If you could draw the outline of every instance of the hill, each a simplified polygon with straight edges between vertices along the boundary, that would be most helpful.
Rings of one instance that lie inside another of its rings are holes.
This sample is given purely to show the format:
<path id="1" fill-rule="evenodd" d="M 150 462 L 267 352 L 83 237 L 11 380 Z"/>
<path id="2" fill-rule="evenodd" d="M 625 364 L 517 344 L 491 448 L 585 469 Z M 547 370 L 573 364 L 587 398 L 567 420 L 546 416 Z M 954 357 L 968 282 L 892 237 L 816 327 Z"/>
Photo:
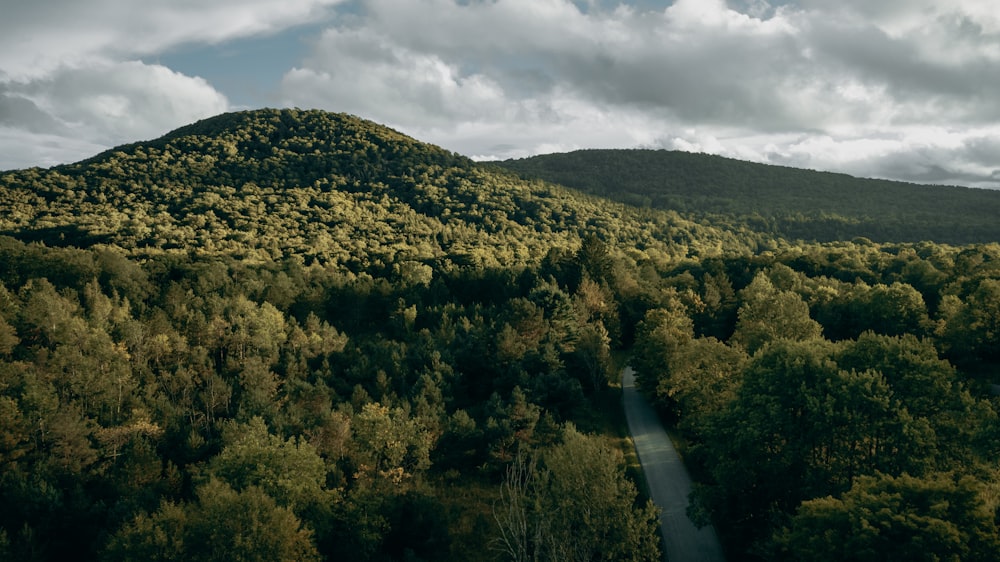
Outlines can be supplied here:
<path id="1" fill-rule="evenodd" d="M 502 560 L 494 505 L 553 506 L 522 515 L 547 527 L 531 548 L 543 559 L 566 559 L 553 549 L 575 532 L 591 538 L 574 542 L 589 558 L 658 560 L 655 512 L 640 502 L 622 461 L 623 442 L 607 419 L 620 411 L 610 382 L 612 341 L 624 337 L 621 319 L 643 314 L 648 291 L 623 267 L 654 269 L 698 253 L 747 253 L 752 238 L 695 224 L 671 213 L 641 211 L 542 182 L 529 182 L 353 116 L 315 111 L 263 110 L 222 115 L 179 129 L 159 139 L 116 148 L 74 165 L 0 173 L 0 505 L 0 560 L 230 560 Z M 519 459 L 546 483 L 525 500 L 501 493 L 508 467 Z M 619 279 L 629 287 L 629 305 L 610 292 Z M 565 513 L 560 522 L 544 514 Z"/>
<path id="2" fill-rule="evenodd" d="M 790 242 L 775 235 L 769 219 L 701 213 L 696 221 L 673 211 L 631 206 L 470 160 L 357 117 L 316 111 L 262 110 L 222 115 L 70 165 L 0 173 L 0 506 L 0 560 L 355 560 L 360 561 L 660 560 L 655 508 L 638 497 L 633 450 L 622 432 L 619 374 L 627 356 L 641 388 L 674 425 L 696 480 L 697 511 L 715 522 L 732 560 L 855 560 L 873 551 L 905 561 L 926 553 L 940 559 L 993 560 L 1000 546 L 998 405 L 986 390 L 1000 363 L 1000 244 Z"/>
<path id="3" fill-rule="evenodd" d="M 1000 240 L 1000 191 L 942 186 L 929 186 L 882 180 L 856 178 L 846 175 L 747 162 L 713 155 L 661 150 L 583 150 L 569 153 L 545 155 L 496 163 L 527 178 L 538 178 L 638 206 L 675 210 L 688 216 L 709 217 L 717 224 L 735 222 L 788 238 L 821 241 L 846 240 L 861 236 L 879 242 L 913 242 L 927 240 L 945 243 L 962 244 Z"/>
<path id="4" fill-rule="evenodd" d="M 350 270 L 380 273 L 401 254 L 416 262 L 492 265 L 538 261 L 552 246 L 569 246 L 586 233 L 667 254 L 687 253 L 690 240 L 704 240 L 704 251 L 745 248 L 750 235 L 740 236 L 696 225 L 675 215 L 637 212 L 553 185 L 523 181 L 508 172 L 480 167 L 466 158 L 356 117 L 317 111 L 265 110 L 221 115 L 184 127 L 156 140 L 119 147 L 82 162 L 46 170 L 32 169 L 0 174 L 0 234 L 54 246 L 114 245 L 135 254 L 181 251 L 237 256 L 254 261 L 280 260 L 291 255 Z"/>

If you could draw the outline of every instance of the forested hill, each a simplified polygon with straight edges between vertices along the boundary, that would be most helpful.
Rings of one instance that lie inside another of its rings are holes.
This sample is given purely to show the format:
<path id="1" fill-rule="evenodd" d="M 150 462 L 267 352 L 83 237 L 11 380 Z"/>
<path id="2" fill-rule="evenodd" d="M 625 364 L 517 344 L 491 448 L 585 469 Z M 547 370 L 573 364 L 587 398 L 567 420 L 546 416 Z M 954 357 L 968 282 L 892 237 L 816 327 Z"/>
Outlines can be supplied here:
<path id="1" fill-rule="evenodd" d="M 946 186 L 930 186 L 882 180 L 856 178 L 846 175 L 747 162 L 713 155 L 663 150 L 584 150 L 501 162 L 497 164 L 531 178 L 538 178 L 635 205 L 674 210 L 699 216 L 713 216 L 715 221 L 738 222 L 792 239 L 831 241 L 865 237 L 879 242 L 930 241 L 959 244 L 1000 241 L 1000 191 Z"/>
<path id="2" fill-rule="evenodd" d="M 1000 244 L 790 242 L 767 231 L 779 218 L 748 222 L 719 214 L 697 223 L 677 212 L 626 205 L 464 158 L 356 117 L 317 111 L 263 110 L 220 115 L 147 142 L 117 148 L 78 164 L 0 174 L 0 560 L 247 560 L 466 561 L 661 560 L 656 509 L 640 499 L 628 463 L 617 382 L 623 357 L 630 357 L 638 385 L 676 427 L 695 478 L 696 512 L 715 521 L 731 560 L 858 560 L 876 551 L 884 559 L 994 561 L 1000 545 L 1000 401 L 987 391 L 1000 366 Z M 604 186 L 653 169 L 603 161 L 614 152 L 570 154 L 569 173 Z M 700 172 L 704 198 L 726 203 L 725 170 L 770 170 L 732 166 Z M 825 223 L 802 219 L 802 227 L 851 225 L 836 217 Z M 680 172 L 663 167 L 659 175 L 679 182 Z M 984 223 L 970 214 L 967 233 Z M 877 209 L 877 203 L 857 200 L 856 208 Z"/>
<path id="3" fill-rule="evenodd" d="M 36 169 L 0 173 L 0 232 L 23 241 L 40 241 L 50 246 L 114 245 L 139 255 L 191 249 L 201 254 L 221 254 L 261 262 L 298 255 L 308 263 L 343 266 L 354 272 L 383 273 L 385 268 L 403 260 L 431 265 L 511 265 L 539 259 L 551 248 L 565 246 L 587 233 L 667 255 L 677 252 L 716 252 L 724 248 L 743 248 L 754 239 L 749 233 L 727 232 L 702 227 L 670 214 L 643 214 L 556 186 L 523 181 L 508 172 L 478 167 L 469 159 L 353 116 L 316 111 L 261 110 L 220 115 L 185 127 L 156 140 L 119 147 L 82 162 L 46 170 Z"/>

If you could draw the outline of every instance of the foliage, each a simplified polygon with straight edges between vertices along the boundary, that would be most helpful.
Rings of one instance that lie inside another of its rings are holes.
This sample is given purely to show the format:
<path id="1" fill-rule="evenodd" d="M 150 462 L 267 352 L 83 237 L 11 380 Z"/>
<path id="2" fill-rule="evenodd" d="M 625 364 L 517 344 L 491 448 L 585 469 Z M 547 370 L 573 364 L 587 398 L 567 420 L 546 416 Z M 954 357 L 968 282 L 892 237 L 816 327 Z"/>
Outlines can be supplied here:
<path id="1" fill-rule="evenodd" d="M 860 477 L 841 498 L 825 497 L 804 502 L 777 541 L 786 549 L 790 560 L 836 561 L 841 560 L 873 561 L 886 559 L 924 561 L 985 561 L 994 559 L 999 548 L 994 517 L 983 501 L 981 484 L 972 478 L 940 474 L 920 478 L 904 475 L 893 477 L 880 475 Z"/>
<path id="2" fill-rule="evenodd" d="M 288 509 L 277 506 L 273 500 L 259 488 L 254 487 L 238 492 L 213 479 L 198 489 L 198 498 L 195 504 L 176 505 L 166 502 L 150 517 L 140 515 L 112 540 L 107 557 L 112 560 L 172 560 L 213 561 L 243 560 L 250 561 L 295 561 L 318 560 L 318 555 L 311 541 L 311 533 L 301 528 L 300 523 Z"/>
<path id="3" fill-rule="evenodd" d="M 499 503 L 493 507 L 499 531 L 493 546 L 512 561 L 538 560 L 571 561 L 613 560 L 648 561 L 661 559 L 657 538 L 657 511 L 649 500 L 644 506 L 636 506 L 637 489 L 625 476 L 621 452 L 568 426 L 563 434 L 563 442 L 542 452 L 540 460 L 536 455 L 518 455 L 507 469 Z"/>
<path id="4" fill-rule="evenodd" d="M 772 558 L 827 547 L 810 540 L 827 517 L 841 544 L 871 540 L 851 520 L 912 532 L 896 519 L 929 521 L 937 529 L 964 522 L 968 536 L 946 532 L 924 552 L 981 552 L 996 540 L 995 514 L 1000 424 L 989 389 L 997 368 L 999 244 L 876 243 L 865 239 L 818 244 L 792 243 L 730 217 L 705 220 L 618 204 L 473 162 L 354 117 L 316 112 L 266 110 L 224 115 L 69 166 L 10 172 L 0 178 L 0 346 L 0 556 L 21 560 L 218 559 L 494 560 L 521 556 L 632 559 L 656 558 L 655 511 L 638 501 L 617 452 L 598 436 L 616 380 L 612 358 L 629 351 L 641 386 L 677 427 L 698 484 L 698 509 L 715 521 L 736 558 Z M 522 549 L 483 550 L 482 544 L 519 524 Z M 926 509 L 920 494 L 954 507 Z M 876 502 L 880 519 L 861 517 Z"/>
<path id="5" fill-rule="evenodd" d="M 957 244 L 993 242 L 1000 238 L 995 218 L 1000 212 L 1000 192 L 949 186 L 926 186 L 754 163 L 706 154 L 659 150 L 583 150 L 562 154 L 552 154 L 496 163 L 529 178 L 538 178 L 641 207 L 669 209 L 719 222 L 738 224 L 786 238 L 823 241 L 848 240 L 860 237 L 882 242 L 915 242 L 925 240 Z"/>

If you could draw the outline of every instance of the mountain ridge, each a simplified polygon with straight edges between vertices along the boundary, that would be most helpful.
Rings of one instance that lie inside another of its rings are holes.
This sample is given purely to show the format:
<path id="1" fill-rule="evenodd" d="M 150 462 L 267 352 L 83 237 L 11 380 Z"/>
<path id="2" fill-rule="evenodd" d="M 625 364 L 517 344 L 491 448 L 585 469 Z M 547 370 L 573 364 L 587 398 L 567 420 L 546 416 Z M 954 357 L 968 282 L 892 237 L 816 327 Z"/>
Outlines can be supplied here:
<path id="1" fill-rule="evenodd" d="M 540 237 L 558 237 L 560 246 L 594 231 L 607 240 L 626 238 L 668 254 L 685 254 L 678 241 L 700 240 L 693 252 L 748 251 L 775 243 L 774 238 L 823 242 L 864 238 L 879 242 L 934 241 L 959 245 L 1000 240 L 1000 192 L 863 179 L 835 173 L 753 163 L 705 154 L 644 150 L 587 150 L 483 164 L 357 116 L 316 110 L 262 109 L 221 114 L 178 128 L 157 139 L 118 146 L 76 163 L 0 173 L 0 234 L 53 245 L 110 244 L 149 251 L 196 248 L 201 251 L 255 254 L 254 259 L 274 259 L 290 253 L 326 262 L 351 263 L 351 270 L 360 271 L 358 238 L 383 239 L 402 222 L 430 234 L 432 249 L 416 253 L 423 262 L 455 256 L 460 264 L 496 260 L 488 255 L 495 242 L 475 240 L 502 232 L 509 223 L 523 242 L 502 242 L 511 252 L 537 259 L 549 242 L 535 244 Z M 333 230 L 342 242 L 331 247 L 324 232 Z M 460 239 L 466 248 L 457 250 L 445 238 Z M 400 239 L 414 239 L 416 232 L 405 232 Z M 458 227 L 462 234 L 443 234 Z"/>
<path id="2" fill-rule="evenodd" d="M 954 186 L 928 185 L 850 176 L 845 174 L 750 162 L 710 154 L 641 149 L 592 149 L 497 162 L 498 166 L 516 172 L 525 178 L 537 178 L 642 207 L 666 208 L 710 219 L 723 215 L 739 218 L 742 223 L 792 239 L 828 241 L 865 237 L 879 242 L 914 242 L 926 240 L 960 244 L 1000 240 L 1000 229 L 994 219 L 1000 215 L 1000 191 Z"/>

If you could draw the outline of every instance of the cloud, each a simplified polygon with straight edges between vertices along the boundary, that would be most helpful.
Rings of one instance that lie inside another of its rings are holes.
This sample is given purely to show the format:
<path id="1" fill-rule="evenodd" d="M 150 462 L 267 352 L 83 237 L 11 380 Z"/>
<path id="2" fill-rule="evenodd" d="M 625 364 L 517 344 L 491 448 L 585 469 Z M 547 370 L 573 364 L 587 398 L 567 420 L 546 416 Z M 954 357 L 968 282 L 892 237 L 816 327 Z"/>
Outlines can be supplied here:
<path id="1" fill-rule="evenodd" d="M 403 3 L 386 0 L 367 0 L 355 17 L 336 21 L 314 45 L 312 54 L 283 78 L 284 103 L 353 112 L 467 154 L 504 158 L 555 147 L 618 146 L 658 146 L 703 150 L 742 158 L 922 181 L 962 181 L 968 184 L 991 185 L 996 181 L 987 156 L 975 147 L 995 137 L 1000 108 L 992 95 L 1000 86 L 1000 24 L 988 1 L 962 0 L 944 5 L 929 0 L 833 3 L 808 0 L 795 2 L 680 0 L 659 6 L 560 0 L 415 0 Z"/>
<path id="2" fill-rule="evenodd" d="M 229 40 L 273 34 L 300 24 L 326 25 L 310 42 L 308 54 L 285 72 L 271 103 L 352 112 L 471 156 L 501 158 L 586 147 L 657 146 L 707 151 L 733 157 L 883 177 L 996 186 L 997 176 L 989 148 L 997 144 L 1000 109 L 994 94 L 1000 87 L 1000 16 L 991 0 L 842 0 L 406 0 L 217 0 L 90 1 L 51 0 L 10 5 L 0 21 L 0 126 L 12 140 L 18 131 L 49 144 L 64 138 L 67 159 L 89 143 L 103 145 L 145 138 L 231 106 L 206 67 L 203 79 L 160 67 L 158 56 L 191 45 L 223 45 Z M 14 149 L 0 155 L 0 168 L 31 162 Z"/>
<path id="3" fill-rule="evenodd" d="M 104 62 L 78 68 L 60 68 L 45 77 L 29 81 L 0 83 L 0 123 L 6 134 L 0 135 L 0 170 L 29 165 L 49 165 L 82 159 L 116 144 L 159 136 L 178 126 L 228 110 L 228 100 L 203 80 L 183 75 L 161 66 L 130 61 L 118 63 Z M 26 138 L 39 150 L 38 154 L 25 150 Z"/>
<path id="4" fill-rule="evenodd" d="M 94 155 L 108 148 L 107 145 L 72 136 L 37 132 L 20 128 L 14 128 L 0 124 L 0 151 L 3 155 L 0 161 L 0 171 L 38 166 L 45 167 L 81 160 Z"/>
<path id="5" fill-rule="evenodd" d="M 482 74 L 464 74 L 437 55 L 406 49 L 381 36 L 368 34 L 358 30 L 341 30 L 333 29 L 323 34 L 312 58 L 301 68 L 294 69 L 285 76 L 285 91 L 301 92 L 294 99 L 300 105 L 311 107 L 328 105 L 331 98 L 336 100 L 341 109 L 365 115 L 377 113 L 391 121 L 403 120 L 423 126 L 433 126 L 473 118 L 483 108 L 489 108 L 494 115 L 504 112 L 502 92 L 496 82 Z"/>
<path id="6" fill-rule="evenodd" d="M 4 8 L 0 31 L 0 169 L 71 162 L 118 144 L 150 138 L 195 120 L 229 110 L 228 99 L 203 78 L 183 75 L 158 64 L 138 62 L 138 58 L 155 55 L 186 44 L 219 44 L 233 39 L 275 33 L 292 26 L 323 20 L 327 9 L 343 0 L 215 0 L 208 2 L 189 0 L 151 0 L 137 3 L 129 0 L 47 0 L 43 2 L 14 2 Z M 26 151 L 25 144 L 37 147 Z"/>
<path id="7" fill-rule="evenodd" d="M 837 171 L 857 176 L 901 180 L 919 183 L 931 183 L 1000 189 L 1000 166 L 995 163 L 995 150 L 1000 148 L 1000 126 L 986 127 L 970 130 L 952 130 L 929 126 L 911 126 L 891 132 L 850 137 L 821 134 L 791 134 L 720 138 L 698 131 L 688 131 L 679 135 L 661 139 L 655 144 L 663 148 L 714 153 L 741 159 L 809 169 Z"/>
<path id="8" fill-rule="evenodd" d="M 35 2 L 16 2 L 4 7 L 4 16 L 0 21 L 0 67 L 11 79 L 23 79 L 46 74 L 62 66 L 79 66 L 94 58 L 124 60 L 158 52 L 186 43 L 218 43 L 235 38 L 270 33 L 321 18 L 324 8 L 338 4 L 343 0 L 216 0 L 209 2 L 194 0 L 147 0 L 140 2 L 125 0 L 47 0 Z"/>

